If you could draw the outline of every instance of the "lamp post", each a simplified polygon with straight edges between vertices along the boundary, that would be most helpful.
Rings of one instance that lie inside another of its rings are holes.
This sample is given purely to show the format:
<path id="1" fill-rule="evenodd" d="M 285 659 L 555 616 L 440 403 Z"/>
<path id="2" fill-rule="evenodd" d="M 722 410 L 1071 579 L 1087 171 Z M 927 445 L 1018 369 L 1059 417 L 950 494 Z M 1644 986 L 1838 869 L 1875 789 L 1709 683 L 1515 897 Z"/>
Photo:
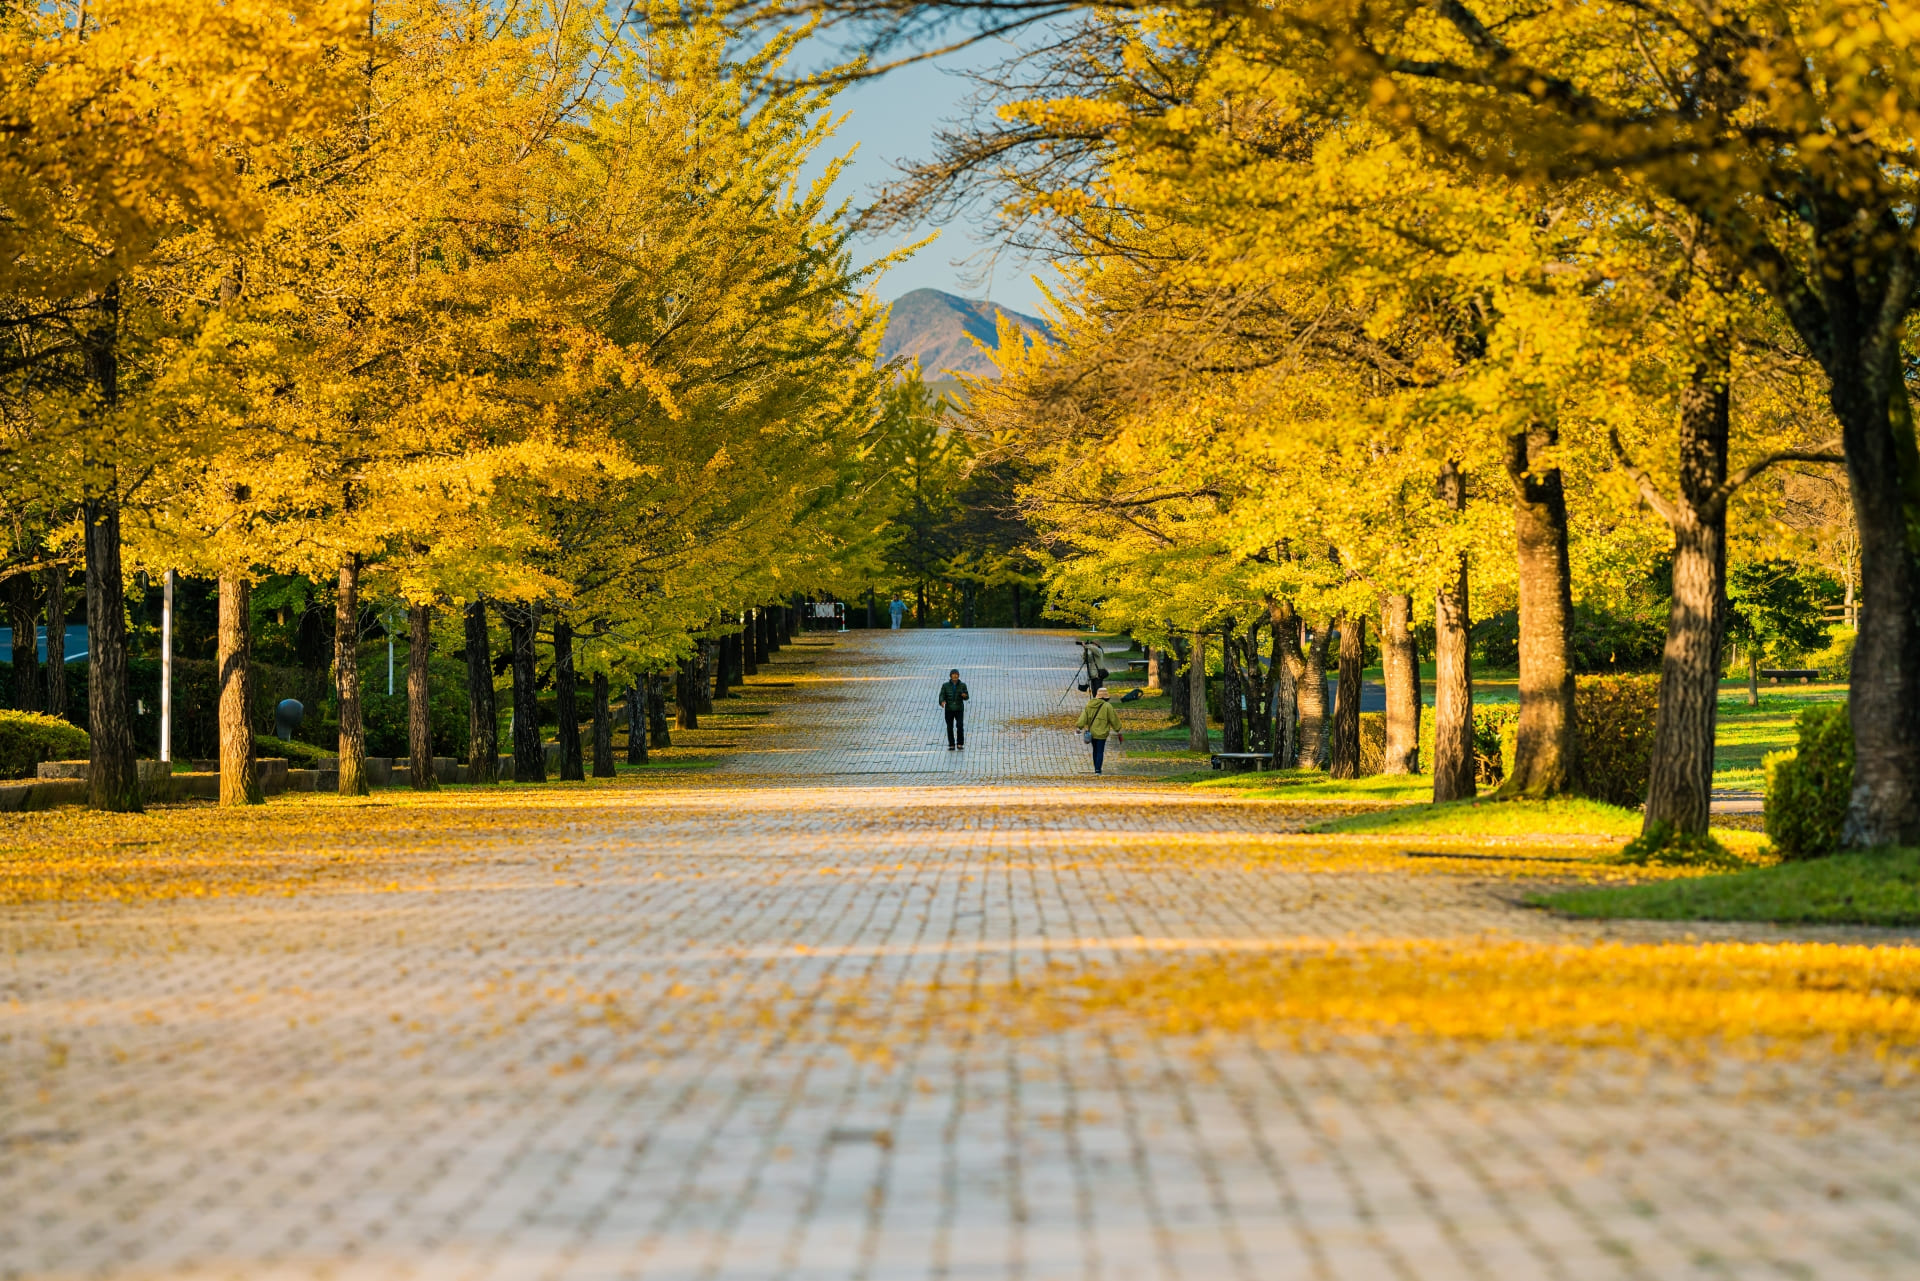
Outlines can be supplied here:
<path id="1" fill-rule="evenodd" d="M 163 762 L 171 762 L 171 676 L 172 636 L 176 572 L 169 570 L 164 574 L 161 649 L 159 759 Z"/>

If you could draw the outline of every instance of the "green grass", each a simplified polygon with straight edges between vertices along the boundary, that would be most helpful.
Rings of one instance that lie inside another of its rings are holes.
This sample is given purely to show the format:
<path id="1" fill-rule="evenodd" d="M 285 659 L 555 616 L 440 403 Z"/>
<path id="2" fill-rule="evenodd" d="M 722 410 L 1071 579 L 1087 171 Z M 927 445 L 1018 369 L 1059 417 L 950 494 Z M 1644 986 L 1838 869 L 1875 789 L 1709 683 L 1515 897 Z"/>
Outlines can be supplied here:
<path id="1" fill-rule="evenodd" d="M 1187 782 L 1199 788 L 1228 790 L 1257 799 L 1322 800 L 1355 799 L 1383 801 L 1403 801 L 1416 800 L 1431 795 L 1431 778 L 1415 775 L 1377 775 L 1348 780 L 1334 780 L 1321 771 L 1292 769 L 1232 773 L 1209 770 L 1171 776 L 1170 781 Z"/>
<path id="2" fill-rule="evenodd" d="M 1568 797 L 1545 800 L 1522 800 L 1499 802 L 1485 799 L 1407 806 L 1374 813 L 1348 816 L 1322 824 L 1315 830 L 1331 833 L 1351 833 L 1466 836 L 1591 835 L 1628 839 L 1639 834 L 1642 819 L 1639 812 L 1589 799 Z"/>
<path id="3" fill-rule="evenodd" d="M 1728 874 L 1612 888 L 1585 888 L 1531 895 L 1526 902 L 1574 917 L 1611 919 L 1746 921 L 1786 924 L 1851 924 L 1905 926 L 1920 924 L 1920 849 L 1905 848 L 1842 854 L 1823 859 L 1777 865 Z"/>
<path id="4" fill-rule="evenodd" d="M 1791 748 L 1796 740 L 1795 719 L 1809 705 L 1845 700 L 1845 685 L 1820 685 L 1772 688 L 1764 687 L 1759 708 L 1748 705 L 1744 682 L 1726 682 L 1722 686 L 1718 712 L 1719 723 L 1716 737 L 1714 787 L 1758 791 L 1764 786 L 1760 762 L 1767 753 Z"/>

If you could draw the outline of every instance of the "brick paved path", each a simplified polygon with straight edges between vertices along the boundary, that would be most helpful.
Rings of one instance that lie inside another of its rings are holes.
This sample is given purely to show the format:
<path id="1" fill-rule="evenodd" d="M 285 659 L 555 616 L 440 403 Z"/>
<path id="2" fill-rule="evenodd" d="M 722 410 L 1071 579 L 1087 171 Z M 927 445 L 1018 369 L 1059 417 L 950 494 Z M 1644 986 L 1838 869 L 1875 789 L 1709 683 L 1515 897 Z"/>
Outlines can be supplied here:
<path id="1" fill-rule="evenodd" d="M 1505 906 L 1501 883 L 1346 872 L 1288 854 L 1288 810 L 1085 776 L 1076 737 L 1009 723 L 1046 712 L 1072 655 L 1058 634 L 879 632 L 785 653 L 771 673 L 805 695 L 718 778 L 600 788 L 600 819 L 513 827 L 474 850 L 421 846 L 444 870 L 395 894 L 313 889 L 290 897 L 0 910 L 0 1277 L 854 1278 L 1901 1277 L 1920 1259 L 1920 1107 L 1860 1064 L 1664 1067 L 1611 1059 L 1311 1051 L 1239 1036 L 1172 1042 L 1120 1025 L 1005 1036 L 953 1013 L 987 986 L 1143 955 L 1357 935 L 1595 935 Z M 957 664 L 976 694 L 966 754 L 935 748 L 937 682 Z"/>

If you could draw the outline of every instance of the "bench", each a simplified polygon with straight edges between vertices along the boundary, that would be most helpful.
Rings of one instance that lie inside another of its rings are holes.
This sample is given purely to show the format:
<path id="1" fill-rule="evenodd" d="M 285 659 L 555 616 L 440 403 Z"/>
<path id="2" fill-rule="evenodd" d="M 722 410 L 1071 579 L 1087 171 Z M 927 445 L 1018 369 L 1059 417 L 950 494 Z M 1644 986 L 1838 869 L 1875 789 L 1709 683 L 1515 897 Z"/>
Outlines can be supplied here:
<path id="1" fill-rule="evenodd" d="M 1266 762 L 1270 764 L 1273 758 L 1272 753 L 1242 752 L 1219 752 L 1210 754 L 1210 767 L 1217 770 L 1223 768 L 1225 762 L 1247 761 L 1257 763 Z"/>
<path id="2" fill-rule="evenodd" d="M 1144 659 L 1132 659 L 1128 660 L 1128 667 L 1129 671 L 1137 671 L 1144 672 L 1148 670 L 1149 666 L 1149 660 Z"/>
<path id="3" fill-rule="evenodd" d="M 1761 669 L 1759 675 L 1769 679 L 1772 683 L 1777 683 L 1782 679 L 1798 679 L 1804 684 L 1818 678 L 1819 674 L 1818 669 Z"/>

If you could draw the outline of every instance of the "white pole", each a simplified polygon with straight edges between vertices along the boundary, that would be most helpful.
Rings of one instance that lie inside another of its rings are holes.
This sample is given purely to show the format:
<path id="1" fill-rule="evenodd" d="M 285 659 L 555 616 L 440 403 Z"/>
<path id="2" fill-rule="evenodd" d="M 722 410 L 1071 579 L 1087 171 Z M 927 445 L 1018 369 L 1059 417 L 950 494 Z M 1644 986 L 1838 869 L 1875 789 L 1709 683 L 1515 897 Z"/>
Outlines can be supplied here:
<path id="1" fill-rule="evenodd" d="M 390 698 L 394 692 L 394 657 L 393 634 L 391 628 L 387 632 L 387 694 Z"/>
<path id="2" fill-rule="evenodd" d="M 163 762 L 171 762 L 171 649 L 176 571 L 168 570 L 164 575 L 161 653 L 159 759 Z"/>

